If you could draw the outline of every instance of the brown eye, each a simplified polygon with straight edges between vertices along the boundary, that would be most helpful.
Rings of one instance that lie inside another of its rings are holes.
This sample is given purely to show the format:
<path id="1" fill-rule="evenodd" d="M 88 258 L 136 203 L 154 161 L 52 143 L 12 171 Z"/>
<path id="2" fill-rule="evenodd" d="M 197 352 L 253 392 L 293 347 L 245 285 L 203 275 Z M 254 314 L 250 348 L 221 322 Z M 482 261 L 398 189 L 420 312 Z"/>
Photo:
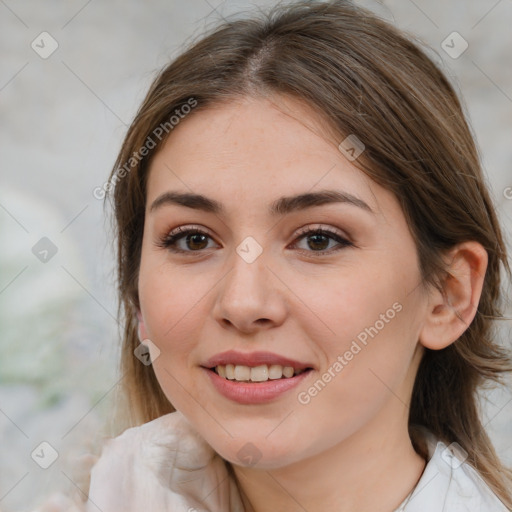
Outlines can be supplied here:
<path id="1" fill-rule="evenodd" d="M 208 236 L 203 234 L 197 233 L 193 233 L 195 234 L 190 234 L 186 236 L 185 240 L 185 244 L 193 250 L 198 250 L 206 248 L 205 243 L 207 244 L 207 240 Z"/>
<path id="2" fill-rule="evenodd" d="M 183 253 L 190 252 L 199 252 L 208 248 L 208 240 L 211 239 L 209 234 L 196 228 L 190 228 L 184 229 L 180 227 L 168 234 L 163 239 L 159 241 L 158 245 L 174 252 L 179 252 Z"/>
<path id="3" fill-rule="evenodd" d="M 308 246 L 313 250 L 326 250 L 329 244 L 330 238 L 325 235 L 321 234 L 314 234 L 308 236 Z"/>
<path id="4" fill-rule="evenodd" d="M 330 230 L 321 228 L 313 229 L 309 229 L 303 230 L 297 240 L 301 241 L 305 239 L 307 242 L 307 249 L 300 249 L 304 252 L 317 256 L 327 255 L 347 247 L 353 246 L 353 244 L 335 232 Z M 334 242 L 334 247 L 329 248 L 330 242 Z"/>

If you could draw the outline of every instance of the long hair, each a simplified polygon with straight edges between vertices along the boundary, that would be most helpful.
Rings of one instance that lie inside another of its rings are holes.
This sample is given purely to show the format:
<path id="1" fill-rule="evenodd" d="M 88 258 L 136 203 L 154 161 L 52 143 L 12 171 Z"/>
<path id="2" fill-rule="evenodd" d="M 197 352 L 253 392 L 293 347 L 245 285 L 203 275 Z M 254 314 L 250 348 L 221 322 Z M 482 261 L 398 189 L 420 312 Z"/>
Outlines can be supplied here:
<path id="1" fill-rule="evenodd" d="M 416 451 L 427 457 L 416 428 L 421 425 L 446 442 L 456 441 L 468 454 L 468 461 L 507 506 L 512 507 L 511 485 L 512 472 L 502 465 L 482 424 L 478 409 L 478 390 L 488 382 L 501 383 L 503 374 L 512 370 L 512 364 L 506 351 L 497 343 L 493 320 L 502 317 L 502 272 L 511 275 L 505 245 L 482 171 L 475 143 L 456 92 L 437 65 L 413 39 L 370 12 L 343 0 L 319 2 L 298 2 L 272 8 L 268 13 L 224 22 L 192 44 L 156 76 L 127 134 L 110 177 L 109 195 L 113 203 L 117 241 L 119 309 L 123 341 L 122 372 L 131 424 L 141 424 L 174 410 L 161 389 L 151 366 L 142 365 L 133 353 L 138 344 L 136 309 L 140 306 L 137 286 L 145 212 L 147 171 L 152 158 L 172 132 L 171 116 L 188 111 L 184 106 L 196 101 L 192 116 L 209 106 L 247 95 L 286 94 L 303 101 L 315 109 L 342 140 L 352 133 L 365 144 L 365 150 L 353 164 L 397 197 L 416 243 L 423 285 L 439 287 L 446 270 L 442 256 L 456 244 L 470 240 L 478 241 L 488 253 L 488 264 L 477 314 L 460 338 L 443 350 L 425 350 L 414 384 L 409 417 L 409 433 Z"/>

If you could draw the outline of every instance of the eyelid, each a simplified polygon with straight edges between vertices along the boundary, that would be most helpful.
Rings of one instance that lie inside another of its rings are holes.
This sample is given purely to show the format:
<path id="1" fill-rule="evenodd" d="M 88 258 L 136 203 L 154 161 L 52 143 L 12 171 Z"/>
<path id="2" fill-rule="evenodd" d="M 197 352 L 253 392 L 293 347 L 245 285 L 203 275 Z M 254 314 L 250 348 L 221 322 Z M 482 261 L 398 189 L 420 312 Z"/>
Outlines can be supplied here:
<path id="1" fill-rule="evenodd" d="M 333 234 L 345 239 L 350 242 L 352 241 L 349 234 L 334 227 L 325 225 L 320 223 L 316 223 L 312 224 L 308 224 L 298 229 L 295 233 L 296 238 L 312 231 L 321 231 L 326 233 Z"/>
<path id="2" fill-rule="evenodd" d="M 207 235 L 212 237 L 210 231 L 206 228 L 200 225 L 190 224 L 186 224 L 188 225 L 177 226 L 179 227 L 174 228 L 168 232 L 165 236 L 169 237 L 170 236 L 176 235 L 182 233 L 187 233 L 190 231 L 195 231 L 202 232 Z"/>

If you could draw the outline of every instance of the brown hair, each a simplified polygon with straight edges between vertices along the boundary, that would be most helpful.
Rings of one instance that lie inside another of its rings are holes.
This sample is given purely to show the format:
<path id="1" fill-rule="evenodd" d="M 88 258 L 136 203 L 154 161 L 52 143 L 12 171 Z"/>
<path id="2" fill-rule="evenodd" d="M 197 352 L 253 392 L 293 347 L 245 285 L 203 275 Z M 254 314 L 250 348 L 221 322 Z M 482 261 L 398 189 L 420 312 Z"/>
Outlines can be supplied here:
<path id="1" fill-rule="evenodd" d="M 290 95 L 312 106 L 343 139 L 353 133 L 365 144 L 365 152 L 353 163 L 379 184 L 396 194 L 417 245 L 423 284 L 439 287 L 446 270 L 442 256 L 457 243 L 472 240 L 481 243 L 488 253 L 488 266 L 476 318 L 457 341 L 440 351 L 426 349 L 413 387 L 408 428 L 416 450 L 427 456 L 414 426 L 423 426 L 448 443 L 455 441 L 468 453 L 468 460 L 507 506 L 512 508 L 512 497 L 508 490 L 512 477 L 512 472 L 501 464 L 479 418 L 477 391 L 486 382 L 501 383 L 502 374 L 512 369 L 511 360 L 497 342 L 492 319 L 502 318 L 500 271 L 511 272 L 501 231 L 481 170 L 478 153 L 456 93 L 440 69 L 411 38 L 364 9 L 342 0 L 327 2 L 300 2 L 274 8 L 266 15 L 227 21 L 192 45 L 157 76 L 128 131 L 110 178 L 114 184 L 113 197 L 118 247 L 119 310 L 123 331 L 122 371 L 132 424 L 149 421 L 174 409 L 163 394 L 151 366 L 143 365 L 132 355 L 138 344 L 136 310 L 139 306 L 137 285 L 145 211 L 147 173 L 151 159 L 166 139 L 157 140 L 154 148 L 141 158 L 140 152 L 156 129 L 193 98 L 198 103 L 192 115 L 209 106 L 241 96 L 276 93 Z"/>

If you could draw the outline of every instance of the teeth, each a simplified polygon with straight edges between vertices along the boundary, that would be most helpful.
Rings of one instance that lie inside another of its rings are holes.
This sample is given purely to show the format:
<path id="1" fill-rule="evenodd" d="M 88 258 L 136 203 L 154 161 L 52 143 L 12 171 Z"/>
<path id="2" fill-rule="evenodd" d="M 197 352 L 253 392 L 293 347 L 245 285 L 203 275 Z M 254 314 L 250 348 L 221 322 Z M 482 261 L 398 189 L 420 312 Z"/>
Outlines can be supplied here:
<path id="1" fill-rule="evenodd" d="M 284 367 L 282 371 L 284 377 L 289 378 L 293 376 L 294 374 L 294 369 L 291 367 Z"/>
<path id="2" fill-rule="evenodd" d="M 269 379 L 279 379 L 282 377 L 283 373 L 283 367 L 280 365 L 271 365 L 269 368 Z"/>
<path id="3" fill-rule="evenodd" d="M 273 380 L 292 377 L 301 373 L 306 370 L 296 370 L 292 367 L 288 366 L 284 367 L 280 365 L 262 365 L 255 367 L 251 367 L 243 365 L 237 365 L 230 364 L 226 365 L 219 365 L 215 367 L 215 370 L 218 375 L 229 380 L 234 380 L 242 382 L 264 382 L 268 380 Z"/>
<path id="4" fill-rule="evenodd" d="M 263 382 L 268 380 L 269 376 L 269 370 L 267 365 L 262 365 L 260 366 L 251 368 L 251 371 L 250 380 L 254 382 Z"/>
<path id="5" fill-rule="evenodd" d="M 226 378 L 231 380 L 235 379 L 235 374 L 234 372 L 235 366 L 231 364 L 227 364 L 229 365 L 226 365 L 225 370 L 226 375 L 225 376 Z M 218 372 L 220 376 L 220 374 L 218 371 L 217 374 Z"/>
<path id="6" fill-rule="evenodd" d="M 245 381 L 250 380 L 251 376 L 251 368 L 244 366 L 240 365 L 236 365 L 234 371 L 234 380 L 241 381 Z"/>

